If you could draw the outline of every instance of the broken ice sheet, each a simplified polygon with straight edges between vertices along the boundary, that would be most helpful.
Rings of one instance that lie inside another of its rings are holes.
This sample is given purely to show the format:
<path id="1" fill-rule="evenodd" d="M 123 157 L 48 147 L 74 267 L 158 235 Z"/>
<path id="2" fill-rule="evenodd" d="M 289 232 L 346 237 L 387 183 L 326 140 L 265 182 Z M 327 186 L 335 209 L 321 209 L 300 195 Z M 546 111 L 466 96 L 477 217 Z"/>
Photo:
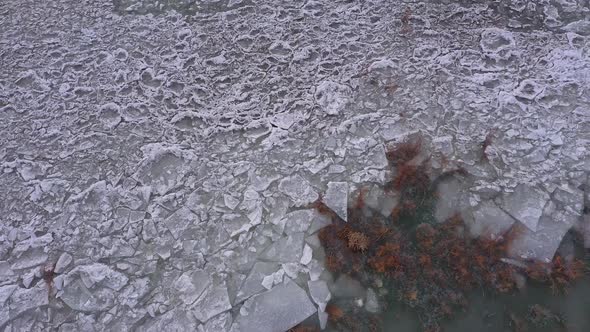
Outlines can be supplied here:
<path id="1" fill-rule="evenodd" d="M 278 264 L 270 262 L 259 262 L 261 261 L 255 263 L 247 277 L 243 282 L 238 292 L 237 293 L 235 303 L 238 303 L 254 295 L 263 291 L 264 289 L 262 282 L 266 276 L 272 275 L 278 268 Z"/>
<path id="2" fill-rule="evenodd" d="M 138 330 L 149 332 L 174 331 L 196 331 L 197 323 L 193 316 L 181 308 L 175 308 L 153 319 L 149 319 L 146 323 L 139 327 Z"/>
<path id="3" fill-rule="evenodd" d="M 178 185 L 180 181 L 188 171 L 188 163 L 183 156 L 183 152 L 178 148 L 168 148 L 159 143 L 154 143 L 142 147 L 142 151 L 146 157 L 137 173 L 137 178 L 141 180 L 143 184 L 152 186 L 157 193 L 162 195 Z"/>
<path id="4" fill-rule="evenodd" d="M 296 283 L 289 281 L 289 282 L 276 286 L 270 290 L 254 297 L 248 301 L 244 306 L 248 307 L 243 311 L 248 315 L 239 315 L 236 319 L 237 325 L 240 331 L 272 332 L 281 331 L 286 331 L 304 320 L 316 312 L 316 308 L 310 300 L 305 291 L 299 287 Z"/>
<path id="5" fill-rule="evenodd" d="M 174 283 L 173 286 L 177 291 L 181 300 L 186 304 L 191 304 L 195 302 L 209 284 L 211 281 L 208 273 L 202 270 L 196 270 L 198 271 L 187 272 L 183 273 Z"/>
<path id="6" fill-rule="evenodd" d="M 523 224 L 532 231 L 535 232 L 544 207 L 549 199 L 549 195 L 544 191 L 536 187 L 524 184 L 520 184 L 515 188 L 514 192 L 504 197 L 502 206 L 505 211 Z"/>
<path id="7" fill-rule="evenodd" d="M 211 318 L 227 310 L 231 309 L 227 287 L 222 284 L 216 285 L 212 284 L 207 288 L 195 303 L 192 308 L 192 312 L 197 319 L 202 322 L 206 322 Z"/>
<path id="8" fill-rule="evenodd" d="M 437 188 L 438 196 L 435 209 L 435 217 L 438 222 L 444 222 L 456 213 L 461 212 L 464 203 L 463 186 L 461 182 L 457 179 L 453 178 L 439 183 Z"/>
<path id="9" fill-rule="evenodd" d="M 312 203 L 318 199 L 318 195 L 310 184 L 304 179 L 300 175 L 296 175 L 284 179 L 280 181 L 278 186 L 279 190 L 286 194 L 292 201 L 295 206 L 301 206 Z"/>
<path id="10" fill-rule="evenodd" d="M 284 232 L 288 235 L 300 232 L 304 232 L 308 230 L 314 217 L 316 213 L 314 210 L 298 210 L 288 213 L 284 218 L 285 220 L 281 222 L 285 225 Z"/>
<path id="11" fill-rule="evenodd" d="M 388 166 L 388 161 L 386 157 L 385 147 L 381 144 L 377 144 L 374 148 L 372 148 L 366 156 L 367 160 L 366 167 L 370 168 L 383 169 Z"/>
<path id="12" fill-rule="evenodd" d="M 176 211 L 170 216 L 164 222 L 169 231 L 171 232 L 175 239 L 179 239 L 184 232 L 192 225 L 197 225 L 200 221 L 197 215 L 192 212 L 186 207 L 183 207 Z"/>
<path id="13" fill-rule="evenodd" d="M 328 188 L 323 198 L 323 202 L 343 220 L 347 221 L 348 194 L 348 184 L 345 182 L 328 182 Z"/>
<path id="14" fill-rule="evenodd" d="M 469 224 L 469 228 L 471 235 L 475 237 L 482 236 L 489 236 L 492 238 L 496 238 L 510 228 L 515 221 L 511 216 L 498 207 L 491 201 L 485 201 L 478 205 L 473 212 L 473 222 Z"/>
<path id="15" fill-rule="evenodd" d="M 525 259 L 532 259 L 547 262 L 551 261 L 560 245 L 563 238 L 569 230 L 579 219 L 579 215 L 559 207 L 554 202 L 549 202 L 545 208 L 538 224 L 536 231 L 534 232 L 527 228 L 513 240 L 510 249 L 510 254 L 515 257 Z"/>
<path id="16" fill-rule="evenodd" d="M 329 165 L 333 163 L 333 161 L 330 157 L 321 156 L 314 159 L 307 161 L 303 162 L 303 166 L 307 168 L 312 174 L 316 174 Z"/>
<path id="17" fill-rule="evenodd" d="M 262 253 L 261 258 L 266 260 L 284 263 L 293 262 L 299 262 L 302 256 L 303 247 L 304 239 L 304 233 L 296 233 L 285 237 L 283 237 L 272 244 Z"/>

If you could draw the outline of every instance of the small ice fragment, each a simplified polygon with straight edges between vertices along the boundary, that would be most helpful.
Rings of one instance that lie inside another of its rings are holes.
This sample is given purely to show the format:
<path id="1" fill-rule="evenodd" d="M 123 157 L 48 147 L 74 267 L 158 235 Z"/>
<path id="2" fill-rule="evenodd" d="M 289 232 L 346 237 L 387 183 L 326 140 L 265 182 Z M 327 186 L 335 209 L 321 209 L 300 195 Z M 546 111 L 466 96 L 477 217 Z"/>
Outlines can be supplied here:
<path id="1" fill-rule="evenodd" d="M 365 309 L 369 312 L 374 313 L 378 313 L 380 309 L 378 300 L 377 296 L 375 292 L 371 287 L 367 291 L 365 306 Z"/>
<path id="2" fill-rule="evenodd" d="M 72 261 L 73 259 L 71 255 L 67 253 L 62 253 L 62 254 L 57 261 L 55 265 L 54 272 L 57 273 L 63 273 L 65 269 L 66 268 L 67 268 Z"/>
<path id="3" fill-rule="evenodd" d="M 234 210 L 237 206 L 239 204 L 239 200 L 236 198 L 228 194 L 224 194 L 224 203 L 230 210 Z"/>
<path id="4" fill-rule="evenodd" d="M 191 304 L 195 302 L 210 283 L 211 281 L 209 277 L 208 273 L 202 270 L 196 271 L 183 273 L 173 284 L 174 289 L 178 292 L 180 299 L 186 304 Z"/>
<path id="5" fill-rule="evenodd" d="M 310 263 L 312 259 L 312 255 L 313 253 L 312 248 L 305 244 L 303 251 L 303 254 L 300 261 L 301 264 L 306 265 Z"/>
<path id="6" fill-rule="evenodd" d="M 283 266 L 282 267 L 285 272 L 289 278 L 296 279 L 301 269 L 298 263 L 286 263 L 281 265 Z"/>
<path id="7" fill-rule="evenodd" d="M 320 325 L 321 330 L 324 330 L 326 327 L 328 318 L 328 314 L 323 311 L 318 310 L 318 318 Z"/>
<path id="8" fill-rule="evenodd" d="M 269 290 L 272 288 L 274 281 L 274 275 L 267 275 L 269 276 L 265 276 L 262 281 L 262 286 L 268 290 Z"/>

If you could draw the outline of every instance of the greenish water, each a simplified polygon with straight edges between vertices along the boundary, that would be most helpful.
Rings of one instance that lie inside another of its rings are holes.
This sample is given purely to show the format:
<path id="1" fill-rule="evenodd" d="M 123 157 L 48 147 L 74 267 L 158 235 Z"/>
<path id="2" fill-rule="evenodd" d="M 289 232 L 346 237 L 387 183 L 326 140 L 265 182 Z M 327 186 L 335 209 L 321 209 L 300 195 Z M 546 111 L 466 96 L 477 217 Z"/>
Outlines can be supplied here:
<path id="1" fill-rule="evenodd" d="M 519 293 L 507 295 L 499 295 L 490 293 L 474 292 L 469 297 L 469 304 L 466 312 L 457 312 L 454 317 L 441 324 L 444 331 L 475 332 L 518 331 L 510 316 L 521 320 L 524 324 L 522 331 L 560 331 L 583 332 L 590 331 L 590 278 L 586 278 L 580 280 L 570 287 L 566 294 L 553 294 L 550 288 L 530 285 Z M 383 315 L 383 331 L 413 332 L 422 330 L 417 315 L 408 308 L 396 303 Z M 551 319 L 539 324 L 534 324 L 531 320 L 530 310 L 533 305 L 540 305 L 561 318 L 563 325 Z"/>

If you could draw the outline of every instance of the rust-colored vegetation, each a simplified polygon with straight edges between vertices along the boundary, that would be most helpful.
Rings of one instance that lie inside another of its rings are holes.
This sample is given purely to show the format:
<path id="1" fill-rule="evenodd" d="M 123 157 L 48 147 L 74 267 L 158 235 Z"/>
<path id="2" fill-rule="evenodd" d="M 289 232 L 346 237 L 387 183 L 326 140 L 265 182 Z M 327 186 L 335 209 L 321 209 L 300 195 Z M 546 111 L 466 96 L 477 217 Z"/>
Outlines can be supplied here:
<path id="1" fill-rule="evenodd" d="M 55 274 L 55 265 L 54 263 L 50 263 L 42 267 L 42 276 L 44 281 L 45 281 L 48 292 L 48 296 L 52 297 L 51 296 L 51 294 L 53 289 Z"/>
<path id="2" fill-rule="evenodd" d="M 385 217 L 379 212 L 370 210 L 364 203 L 365 189 L 358 194 L 356 203 L 348 208 L 348 221 L 342 220 L 332 212 L 332 224 L 320 230 L 319 238 L 326 254 L 326 267 L 334 274 L 346 274 L 360 281 L 368 287 L 375 284 L 377 278 L 383 280 L 390 290 L 389 294 L 397 294 L 397 299 L 415 310 L 418 314 L 425 330 L 438 331 L 441 320 L 453 317 L 455 311 L 467 309 L 467 292 L 477 288 L 499 293 L 508 293 L 516 290 L 518 277 L 523 276 L 548 285 L 557 290 L 564 290 L 573 281 L 582 276 L 585 271 L 583 263 L 579 261 L 567 261 L 557 255 L 551 264 L 527 263 L 525 268 L 505 262 L 510 244 L 519 233 L 519 227 L 514 227 L 495 239 L 484 237 L 473 239 L 465 236 L 466 226 L 460 215 L 453 216 L 444 223 L 435 223 L 432 214 L 436 193 L 429 178 L 425 158 L 421 156 L 422 141 L 417 139 L 401 143 L 387 151 L 387 157 L 394 173 L 386 189 L 398 191 L 401 195 L 400 202 L 391 215 Z M 339 307 L 329 304 L 326 310 L 331 324 L 344 324 L 347 314 Z M 316 202 L 315 207 L 322 213 L 327 214 L 325 205 Z"/>

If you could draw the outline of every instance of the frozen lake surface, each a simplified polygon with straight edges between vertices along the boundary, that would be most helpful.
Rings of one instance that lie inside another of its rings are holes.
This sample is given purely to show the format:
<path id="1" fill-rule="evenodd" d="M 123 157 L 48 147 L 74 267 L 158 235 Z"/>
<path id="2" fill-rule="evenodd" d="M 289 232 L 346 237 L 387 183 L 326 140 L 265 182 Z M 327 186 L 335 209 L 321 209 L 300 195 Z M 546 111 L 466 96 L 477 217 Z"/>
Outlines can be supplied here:
<path id="1" fill-rule="evenodd" d="M 435 172 L 462 169 L 470 176 L 440 183 L 435 215 L 440 222 L 460 212 L 471 236 L 498 234 L 517 223 L 526 229 L 511 248 L 510 259 L 551 261 L 567 232 L 573 228 L 590 248 L 590 2 L 586 0 L 407 1 L 167 0 L 3 0 L 0 4 L 0 330 L 15 331 L 173 331 L 284 331 L 307 319 L 320 327 L 327 323 L 326 304 L 349 284 L 338 284 L 324 266 L 324 256 L 316 232 L 330 222 L 309 205 L 321 198 L 342 220 L 347 218 L 347 204 L 356 191 L 368 185 L 383 185 L 391 176 L 385 151 L 389 145 L 420 134 Z M 364 290 L 352 292 L 364 309 L 377 311 Z M 373 206 L 390 212 L 398 202 L 375 199 Z"/>

